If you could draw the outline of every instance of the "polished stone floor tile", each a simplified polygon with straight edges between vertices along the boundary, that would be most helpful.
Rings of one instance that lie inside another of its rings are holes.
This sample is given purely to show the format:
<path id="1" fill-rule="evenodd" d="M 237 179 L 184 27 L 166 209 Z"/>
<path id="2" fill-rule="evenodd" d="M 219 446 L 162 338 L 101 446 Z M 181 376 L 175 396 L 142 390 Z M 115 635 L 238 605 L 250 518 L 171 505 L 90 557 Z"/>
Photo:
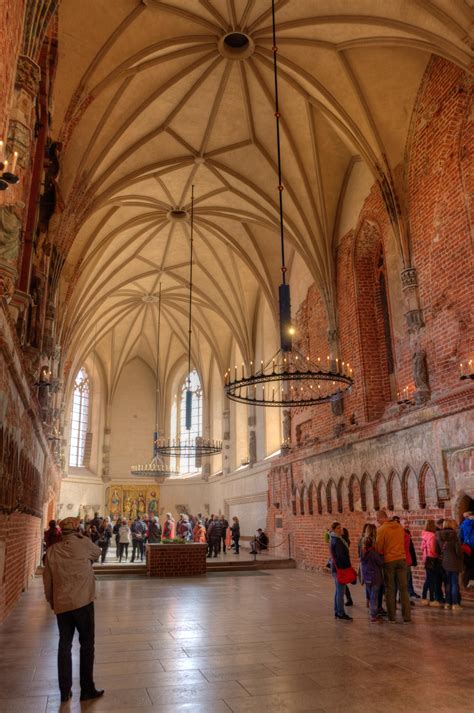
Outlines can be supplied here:
<path id="1" fill-rule="evenodd" d="M 472 682 L 465 655 L 473 648 L 474 608 L 466 607 L 458 617 L 414 607 L 412 626 L 369 625 L 362 587 L 354 587 L 353 623 L 333 620 L 333 582 L 325 575 L 297 571 L 278 571 L 259 577 L 222 576 L 214 579 L 157 581 L 144 578 L 99 581 L 96 605 L 96 653 L 95 676 L 97 686 L 107 689 L 103 699 L 80 706 L 78 681 L 79 651 L 77 640 L 73 647 L 74 684 L 72 701 L 61 708 L 56 675 L 57 623 L 43 598 L 41 582 L 36 580 L 7 621 L 0 628 L 0 713 L 139 713 L 238 713 L 248 711 L 335 713 L 458 713 L 472 710 Z"/>

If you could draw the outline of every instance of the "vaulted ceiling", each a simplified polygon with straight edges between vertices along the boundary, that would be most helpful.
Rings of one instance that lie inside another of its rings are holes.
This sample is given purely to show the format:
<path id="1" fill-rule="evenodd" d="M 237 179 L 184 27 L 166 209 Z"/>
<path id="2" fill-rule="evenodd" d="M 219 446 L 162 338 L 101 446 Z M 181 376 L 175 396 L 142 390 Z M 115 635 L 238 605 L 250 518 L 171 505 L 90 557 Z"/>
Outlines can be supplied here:
<path id="1" fill-rule="evenodd" d="M 67 258 L 61 288 L 63 338 L 69 346 L 69 357 L 81 361 L 95 343 L 106 367 L 111 392 L 125 363 L 138 355 L 154 368 L 156 353 L 157 291 L 161 282 L 163 299 L 161 372 L 166 376 L 186 353 L 189 256 L 189 216 L 191 185 L 195 185 L 195 245 L 194 362 L 203 369 L 213 355 L 220 371 L 227 364 L 234 341 L 247 359 L 254 353 L 256 313 L 265 300 L 275 316 L 279 260 L 270 0 L 80 0 L 62 0 L 59 13 L 59 56 L 53 114 L 54 137 L 63 142 L 60 183 L 65 208 L 55 228 Z M 395 168 L 402 164 L 413 105 L 430 55 L 436 53 L 461 66 L 469 65 L 469 12 L 464 0 L 279 0 L 277 9 L 285 212 L 290 272 L 297 255 L 321 290 L 331 313 L 334 284 L 334 248 L 340 233 L 339 219 L 353 167 L 362 161 L 373 178 L 392 182 Z M 235 31 L 248 36 L 241 48 L 230 47 L 223 38 Z"/>

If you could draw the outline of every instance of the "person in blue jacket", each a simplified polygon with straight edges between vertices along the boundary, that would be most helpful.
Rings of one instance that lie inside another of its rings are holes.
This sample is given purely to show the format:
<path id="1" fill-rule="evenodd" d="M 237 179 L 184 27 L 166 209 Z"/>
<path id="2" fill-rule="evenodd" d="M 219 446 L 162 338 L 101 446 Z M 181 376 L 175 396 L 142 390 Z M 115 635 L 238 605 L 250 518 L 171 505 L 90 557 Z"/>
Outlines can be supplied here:
<path id="1" fill-rule="evenodd" d="M 464 519 L 459 528 L 459 537 L 462 544 L 470 548 L 470 554 L 467 552 L 464 553 L 465 569 L 463 580 L 465 585 L 467 588 L 474 587 L 474 512 L 469 511 L 462 514 Z"/>

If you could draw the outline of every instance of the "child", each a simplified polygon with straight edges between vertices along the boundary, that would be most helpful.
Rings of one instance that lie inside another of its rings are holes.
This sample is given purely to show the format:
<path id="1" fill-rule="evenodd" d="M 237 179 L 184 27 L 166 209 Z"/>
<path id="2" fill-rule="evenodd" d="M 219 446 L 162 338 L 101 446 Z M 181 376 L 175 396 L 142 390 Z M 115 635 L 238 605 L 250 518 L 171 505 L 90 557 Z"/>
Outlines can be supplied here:
<path id="1" fill-rule="evenodd" d="M 367 534 L 362 540 L 360 561 L 363 577 L 369 597 L 370 607 L 370 619 L 371 623 L 381 623 L 382 619 L 378 614 L 378 597 L 380 588 L 383 583 L 383 556 L 375 551 L 374 547 L 375 543 L 373 538 Z"/>

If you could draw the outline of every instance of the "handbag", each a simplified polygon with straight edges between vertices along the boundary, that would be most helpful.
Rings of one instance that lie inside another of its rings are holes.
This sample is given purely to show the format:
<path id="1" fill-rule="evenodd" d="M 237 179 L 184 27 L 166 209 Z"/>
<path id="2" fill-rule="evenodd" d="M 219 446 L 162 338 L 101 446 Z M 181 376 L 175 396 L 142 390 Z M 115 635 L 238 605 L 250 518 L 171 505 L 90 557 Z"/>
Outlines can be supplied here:
<path id="1" fill-rule="evenodd" d="M 348 584 L 357 584 L 357 574 L 353 567 L 341 568 L 336 568 L 336 573 L 337 581 L 341 584 L 347 585 Z"/>

